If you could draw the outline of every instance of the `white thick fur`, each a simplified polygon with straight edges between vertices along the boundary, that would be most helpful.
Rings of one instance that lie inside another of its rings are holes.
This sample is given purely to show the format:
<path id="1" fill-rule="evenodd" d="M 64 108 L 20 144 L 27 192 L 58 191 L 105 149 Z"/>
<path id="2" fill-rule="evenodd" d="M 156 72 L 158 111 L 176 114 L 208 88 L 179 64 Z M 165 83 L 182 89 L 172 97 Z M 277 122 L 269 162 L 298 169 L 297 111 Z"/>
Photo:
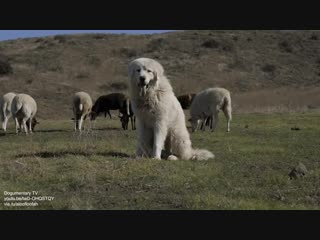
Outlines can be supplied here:
<path id="1" fill-rule="evenodd" d="M 218 120 L 218 115 L 221 110 L 223 111 L 227 119 L 227 132 L 231 131 L 230 130 L 230 122 L 232 119 L 232 115 L 231 100 L 230 93 L 227 89 L 221 88 L 209 88 L 200 92 L 195 96 L 190 108 L 191 122 L 193 131 L 196 131 L 200 123 L 204 121 L 207 117 L 212 116 L 213 126 L 213 132 L 216 127 Z"/>
<path id="2" fill-rule="evenodd" d="M 133 61 L 129 64 L 130 94 L 133 110 L 137 118 L 138 142 L 137 157 L 149 157 L 157 159 L 161 159 L 161 152 L 164 148 L 169 160 L 186 159 L 205 160 L 214 157 L 214 154 L 206 150 L 200 149 L 193 149 L 188 131 L 186 127 L 185 116 L 180 104 L 173 92 L 172 88 L 168 80 L 164 74 L 164 70 L 160 63 L 152 59 L 146 58 L 140 58 Z M 140 80 L 141 76 L 145 80 Z"/>
<path id="3" fill-rule="evenodd" d="M 15 121 L 16 125 L 16 133 L 18 133 L 19 129 L 24 129 L 26 134 L 28 134 L 28 129 L 29 127 L 29 132 L 32 133 L 32 127 L 31 129 L 32 124 L 32 120 L 35 116 L 37 112 L 37 106 L 36 102 L 30 95 L 26 94 L 17 94 L 13 99 L 12 101 L 11 108 L 12 115 Z M 30 119 L 28 128 L 26 124 L 26 123 Z"/>
<path id="4" fill-rule="evenodd" d="M 75 123 L 75 131 L 77 130 L 81 131 L 83 122 L 90 113 L 93 105 L 92 102 L 92 100 L 89 94 L 85 92 L 78 92 L 74 94 L 72 105 L 73 103 L 73 111 Z"/>
<path id="5" fill-rule="evenodd" d="M 17 95 L 14 93 L 10 92 L 0 97 L 0 119 L 2 122 L 2 128 L 6 133 L 7 125 L 8 121 L 11 116 L 12 116 L 11 111 L 11 106 L 13 98 Z"/>

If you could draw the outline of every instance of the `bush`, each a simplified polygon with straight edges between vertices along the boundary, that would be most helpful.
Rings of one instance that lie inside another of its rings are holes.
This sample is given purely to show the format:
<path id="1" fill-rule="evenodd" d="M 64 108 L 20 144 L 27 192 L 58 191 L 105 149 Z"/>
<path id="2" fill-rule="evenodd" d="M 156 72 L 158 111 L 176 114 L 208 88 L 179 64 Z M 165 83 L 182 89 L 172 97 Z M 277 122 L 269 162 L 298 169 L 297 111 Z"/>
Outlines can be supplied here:
<path id="1" fill-rule="evenodd" d="M 54 40 L 56 40 L 60 43 L 64 43 L 67 42 L 67 37 L 63 35 L 56 35 L 55 37 L 54 35 Z"/>
<path id="2" fill-rule="evenodd" d="M 234 36 L 231 38 L 235 41 L 238 41 L 239 39 L 239 37 L 238 36 Z"/>
<path id="3" fill-rule="evenodd" d="M 11 74 L 13 71 L 11 64 L 10 65 L 8 57 L 5 56 L 0 54 L 0 75 L 2 75 Z"/>
<path id="4" fill-rule="evenodd" d="M 262 71 L 270 73 L 272 73 L 276 70 L 276 66 L 271 64 L 267 64 L 265 65 L 261 68 L 262 70 Z"/>
<path id="5" fill-rule="evenodd" d="M 202 43 L 201 46 L 201 47 L 210 48 L 217 48 L 219 47 L 219 43 L 215 40 L 213 39 L 209 39 L 211 40 L 208 40 Z"/>
<path id="6" fill-rule="evenodd" d="M 166 43 L 165 39 L 161 38 L 157 38 L 159 39 L 154 39 L 149 42 L 147 46 L 147 50 L 148 52 L 159 51 L 164 47 Z"/>
<path id="7" fill-rule="evenodd" d="M 100 58 L 94 55 L 88 55 L 87 58 L 87 62 L 91 65 L 96 66 L 100 66 L 102 62 Z"/>
<path id="8" fill-rule="evenodd" d="M 283 41 L 279 43 L 279 45 L 280 49 L 286 52 L 292 52 L 293 50 L 290 44 L 286 41 Z"/>
<path id="9" fill-rule="evenodd" d="M 316 34 L 312 34 L 310 38 L 312 40 L 318 40 L 318 36 Z"/>
<path id="10" fill-rule="evenodd" d="M 137 56 L 138 54 L 138 53 L 136 49 L 132 49 L 124 47 L 125 48 L 122 48 L 119 50 L 120 54 L 126 57 L 132 58 L 133 57 Z"/>
<path id="11" fill-rule="evenodd" d="M 92 37 L 94 39 L 100 40 L 98 39 L 104 39 L 106 35 L 104 34 L 96 33 L 98 34 L 93 34 Z"/>
<path id="12" fill-rule="evenodd" d="M 230 52 L 233 50 L 233 45 L 229 44 L 224 44 L 224 46 L 222 48 L 223 51 Z"/>

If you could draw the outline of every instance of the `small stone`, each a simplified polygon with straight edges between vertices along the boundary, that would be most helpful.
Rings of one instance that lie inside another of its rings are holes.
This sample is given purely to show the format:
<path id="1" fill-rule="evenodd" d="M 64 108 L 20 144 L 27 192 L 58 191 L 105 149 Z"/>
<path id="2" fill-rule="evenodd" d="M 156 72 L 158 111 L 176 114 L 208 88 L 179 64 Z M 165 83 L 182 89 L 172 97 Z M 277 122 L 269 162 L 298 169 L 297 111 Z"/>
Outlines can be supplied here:
<path id="1" fill-rule="evenodd" d="M 308 173 L 308 171 L 304 164 L 300 163 L 296 166 L 296 167 L 292 169 L 292 170 L 289 174 L 290 179 L 296 178 L 303 177 Z"/>

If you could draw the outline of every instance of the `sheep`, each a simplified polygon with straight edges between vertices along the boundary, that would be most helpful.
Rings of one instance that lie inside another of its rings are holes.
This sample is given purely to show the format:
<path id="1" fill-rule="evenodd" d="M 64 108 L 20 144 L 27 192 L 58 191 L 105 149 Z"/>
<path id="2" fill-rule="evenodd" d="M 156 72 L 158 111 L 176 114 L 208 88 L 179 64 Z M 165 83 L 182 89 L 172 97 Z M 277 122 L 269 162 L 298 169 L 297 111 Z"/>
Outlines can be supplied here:
<path id="1" fill-rule="evenodd" d="M 125 105 L 128 97 L 125 95 L 121 93 L 111 93 L 111 94 L 100 96 L 96 101 L 92 108 L 91 119 L 91 120 L 95 120 L 98 115 L 102 112 L 107 112 L 111 118 L 110 110 L 115 110 L 126 109 Z"/>
<path id="2" fill-rule="evenodd" d="M 12 115 L 11 110 L 11 106 L 13 98 L 17 95 L 16 94 L 12 92 L 8 92 L 10 93 L 4 94 L 4 95 L 0 97 L 0 119 L 2 122 L 2 128 L 6 133 L 7 125 L 9 119 Z"/>
<path id="3" fill-rule="evenodd" d="M 136 129 L 135 122 L 135 116 L 132 110 L 132 107 L 131 102 L 129 98 L 127 98 L 125 102 L 125 106 L 121 109 L 119 111 L 119 117 L 122 124 L 122 128 L 125 130 L 128 129 L 128 128 L 129 118 L 131 122 L 131 126 L 132 130 L 134 130 Z M 129 110 L 128 108 L 129 105 Z M 129 115 L 128 113 L 129 111 Z"/>
<path id="4" fill-rule="evenodd" d="M 208 117 L 212 117 L 212 121 L 211 125 L 212 127 L 212 131 L 214 131 L 217 125 L 219 112 L 222 110 L 227 119 L 227 132 L 231 131 L 230 130 L 230 123 L 232 119 L 232 113 L 230 92 L 226 89 L 222 88 L 211 88 L 204 90 L 197 94 L 194 99 L 191 105 L 190 111 L 191 119 L 190 119 L 192 126 L 192 132 L 196 131 L 200 122 L 202 123 L 207 120 Z"/>
<path id="5" fill-rule="evenodd" d="M 73 111 L 75 123 L 75 127 L 74 129 L 75 131 L 79 130 L 81 133 L 83 121 L 87 118 L 86 117 L 91 113 L 92 105 L 92 100 L 89 94 L 85 92 L 76 92 L 73 98 Z"/>
<path id="6" fill-rule="evenodd" d="M 29 127 L 29 132 L 32 133 L 32 124 L 34 121 L 35 116 L 37 112 L 37 104 L 36 102 L 30 95 L 26 94 L 17 94 L 13 99 L 12 101 L 11 108 L 12 115 L 15 121 L 16 125 L 16 131 L 17 135 L 19 133 L 19 129 L 23 130 L 24 128 L 26 135 L 28 135 L 28 129 Z M 29 119 L 28 126 L 27 128 L 27 122 Z"/>
<path id="7" fill-rule="evenodd" d="M 189 93 L 189 94 L 178 96 L 177 98 L 181 105 L 184 110 L 189 109 L 196 94 L 194 93 Z"/>

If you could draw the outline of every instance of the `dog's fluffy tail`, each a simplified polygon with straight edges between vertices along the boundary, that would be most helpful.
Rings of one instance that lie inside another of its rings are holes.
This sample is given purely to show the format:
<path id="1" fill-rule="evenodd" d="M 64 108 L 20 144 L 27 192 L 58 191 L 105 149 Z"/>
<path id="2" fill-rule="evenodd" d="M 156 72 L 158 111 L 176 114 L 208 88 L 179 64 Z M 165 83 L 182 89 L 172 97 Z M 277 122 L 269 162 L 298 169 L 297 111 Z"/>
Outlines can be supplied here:
<path id="1" fill-rule="evenodd" d="M 207 160 L 211 158 L 214 158 L 215 157 L 213 153 L 207 150 L 203 149 L 192 149 L 193 152 L 192 157 L 191 159 L 194 160 Z"/>

